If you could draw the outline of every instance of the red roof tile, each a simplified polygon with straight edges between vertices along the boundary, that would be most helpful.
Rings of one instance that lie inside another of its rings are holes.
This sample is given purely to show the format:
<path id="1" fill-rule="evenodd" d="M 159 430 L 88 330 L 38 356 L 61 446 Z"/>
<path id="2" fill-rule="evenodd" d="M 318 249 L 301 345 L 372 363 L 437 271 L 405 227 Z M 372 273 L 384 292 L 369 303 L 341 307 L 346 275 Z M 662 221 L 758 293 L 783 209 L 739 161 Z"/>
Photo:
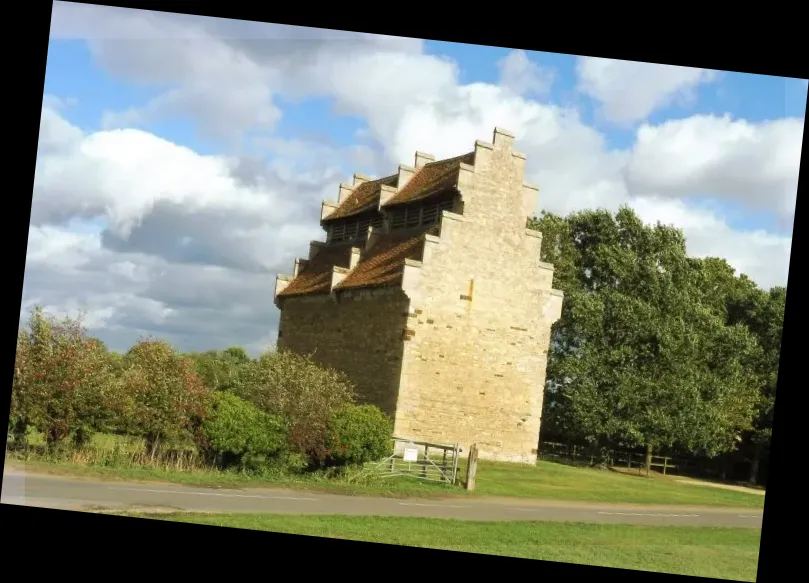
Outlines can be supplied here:
<path id="1" fill-rule="evenodd" d="M 421 260 L 423 254 L 424 232 L 416 234 L 412 232 L 401 234 L 388 234 L 383 236 L 367 253 L 363 253 L 357 266 L 335 289 L 343 289 L 369 287 L 395 284 L 400 282 L 403 272 L 406 259 Z"/>
<path id="2" fill-rule="evenodd" d="M 398 178 L 398 174 L 362 183 L 356 186 L 346 200 L 329 216 L 323 221 L 325 222 L 354 215 L 373 208 L 378 204 L 380 193 L 380 187 L 383 185 L 395 186 Z"/>
<path id="3" fill-rule="evenodd" d="M 352 244 L 342 244 L 322 248 L 303 268 L 299 273 L 278 296 L 287 296 L 329 293 L 331 289 L 332 268 L 335 266 L 347 268 L 350 264 Z"/>
<path id="4" fill-rule="evenodd" d="M 464 155 L 427 164 L 416 171 L 414 175 L 397 194 L 387 201 L 386 206 L 411 202 L 427 197 L 455 186 L 457 182 L 460 164 L 474 164 L 474 151 Z"/>

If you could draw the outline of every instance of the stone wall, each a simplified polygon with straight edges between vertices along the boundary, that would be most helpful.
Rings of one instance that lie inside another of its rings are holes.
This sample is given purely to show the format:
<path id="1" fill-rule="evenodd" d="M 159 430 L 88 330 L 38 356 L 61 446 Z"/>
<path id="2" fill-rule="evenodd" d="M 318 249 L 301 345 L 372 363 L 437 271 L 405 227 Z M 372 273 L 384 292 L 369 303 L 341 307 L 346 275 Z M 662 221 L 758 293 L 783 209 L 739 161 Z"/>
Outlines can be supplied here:
<path id="1" fill-rule="evenodd" d="M 482 458 L 524 462 L 535 462 L 543 399 L 546 362 L 551 324 L 560 316 L 561 294 L 551 289 L 552 267 L 539 264 L 541 236 L 525 229 L 526 218 L 535 203 L 523 188 L 523 157 L 511 150 L 512 137 L 507 134 L 495 134 L 494 144 L 477 143 L 475 169 L 465 168 L 459 185 L 464 199 L 463 216 L 445 213 L 439 237 L 430 237 L 422 263 L 407 266 L 403 287 L 411 300 L 395 426 L 397 437 L 461 444 L 465 451 L 476 441 Z"/>
<path id="2" fill-rule="evenodd" d="M 286 348 L 302 354 L 311 354 L 314 361 L 321 365 L 344 371 L 356 386 L 360 402 L 376 404 L 392 417 L 395 415 L 403 347 L 403 333 L 407 321 L 408 299 L 400 288 L 350 291 L 342 293 L 338 302 L 330 296 L 291 297 L 284 300 L 279 329 L 278 348 Z"/>

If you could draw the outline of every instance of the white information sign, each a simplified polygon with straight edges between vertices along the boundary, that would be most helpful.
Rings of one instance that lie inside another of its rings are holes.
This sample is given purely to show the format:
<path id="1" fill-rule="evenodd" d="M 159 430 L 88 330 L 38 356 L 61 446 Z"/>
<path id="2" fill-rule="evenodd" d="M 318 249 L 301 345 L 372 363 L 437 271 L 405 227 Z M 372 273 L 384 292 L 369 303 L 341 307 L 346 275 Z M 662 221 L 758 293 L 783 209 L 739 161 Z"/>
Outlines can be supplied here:
<path id="1" fill-rule="evenodd" d="M 405 446 L 403 456 L 404 461 L 409 462 L 416 462 L 418 459 L 418 448 L 412 445 L 407 445 L 409 446 Z"/>

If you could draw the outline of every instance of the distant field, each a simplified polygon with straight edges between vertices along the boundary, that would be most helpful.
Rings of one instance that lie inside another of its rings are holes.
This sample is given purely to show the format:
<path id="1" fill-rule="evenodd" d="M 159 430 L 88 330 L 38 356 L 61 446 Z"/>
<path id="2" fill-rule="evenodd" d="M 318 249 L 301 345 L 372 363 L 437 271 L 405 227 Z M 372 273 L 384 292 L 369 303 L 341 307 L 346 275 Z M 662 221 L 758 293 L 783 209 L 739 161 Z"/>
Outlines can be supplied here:
<path id="1" fill-rule="evenodd" d="M 755 581 L 760 541 L 760 531 L 751 529 L 692 527 L 661 527 L 626 525 L 537 522 L 472 522 L 443 519 L 276 515 L 213 515 L 185 513 L 150 517 L 155 519 L 354 540 L 536 559 L 747 581 Z"/>

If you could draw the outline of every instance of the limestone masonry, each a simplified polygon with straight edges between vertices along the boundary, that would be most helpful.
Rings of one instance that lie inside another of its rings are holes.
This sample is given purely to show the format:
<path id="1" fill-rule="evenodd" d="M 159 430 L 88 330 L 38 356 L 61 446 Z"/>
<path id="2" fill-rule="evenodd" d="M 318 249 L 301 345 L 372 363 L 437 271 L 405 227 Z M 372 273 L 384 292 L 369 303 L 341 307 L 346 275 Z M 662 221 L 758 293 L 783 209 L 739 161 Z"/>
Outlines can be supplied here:
<path id="1" fill-rule="evenodd" d="M 341 184 L 336 202 L 323 202 L 320 221 L 327 234 L 325 242 L 311 242 L 308 258 L 296 260 L 293 275 L 276 277 L 275 301 L 281 312 L 277 347 L 311 355 L 316 362 L 345 372 L 354 381 L 361 401 L 378 405 L 393 418 L 397 438 L 459 444 L 466 450 L 477 442 L 481 458 L 533 463 L 536 459 L 551 325 L 561 316 L 562 292 L 552 289 L 553 266 L 540 262 L 541 234 L 526 228 L 526 219 L 536 211 L 538 188 L 523 183 L 525 156 L 513 150 L 514 136 L 496 128 L 492 143 L 477 141 L 472 152 L 439 162 L 428 154 L 416 153 L 414 167 L 400 165 L 396 173 L 378 180 L 355 174 L 352 185 Z"/>

